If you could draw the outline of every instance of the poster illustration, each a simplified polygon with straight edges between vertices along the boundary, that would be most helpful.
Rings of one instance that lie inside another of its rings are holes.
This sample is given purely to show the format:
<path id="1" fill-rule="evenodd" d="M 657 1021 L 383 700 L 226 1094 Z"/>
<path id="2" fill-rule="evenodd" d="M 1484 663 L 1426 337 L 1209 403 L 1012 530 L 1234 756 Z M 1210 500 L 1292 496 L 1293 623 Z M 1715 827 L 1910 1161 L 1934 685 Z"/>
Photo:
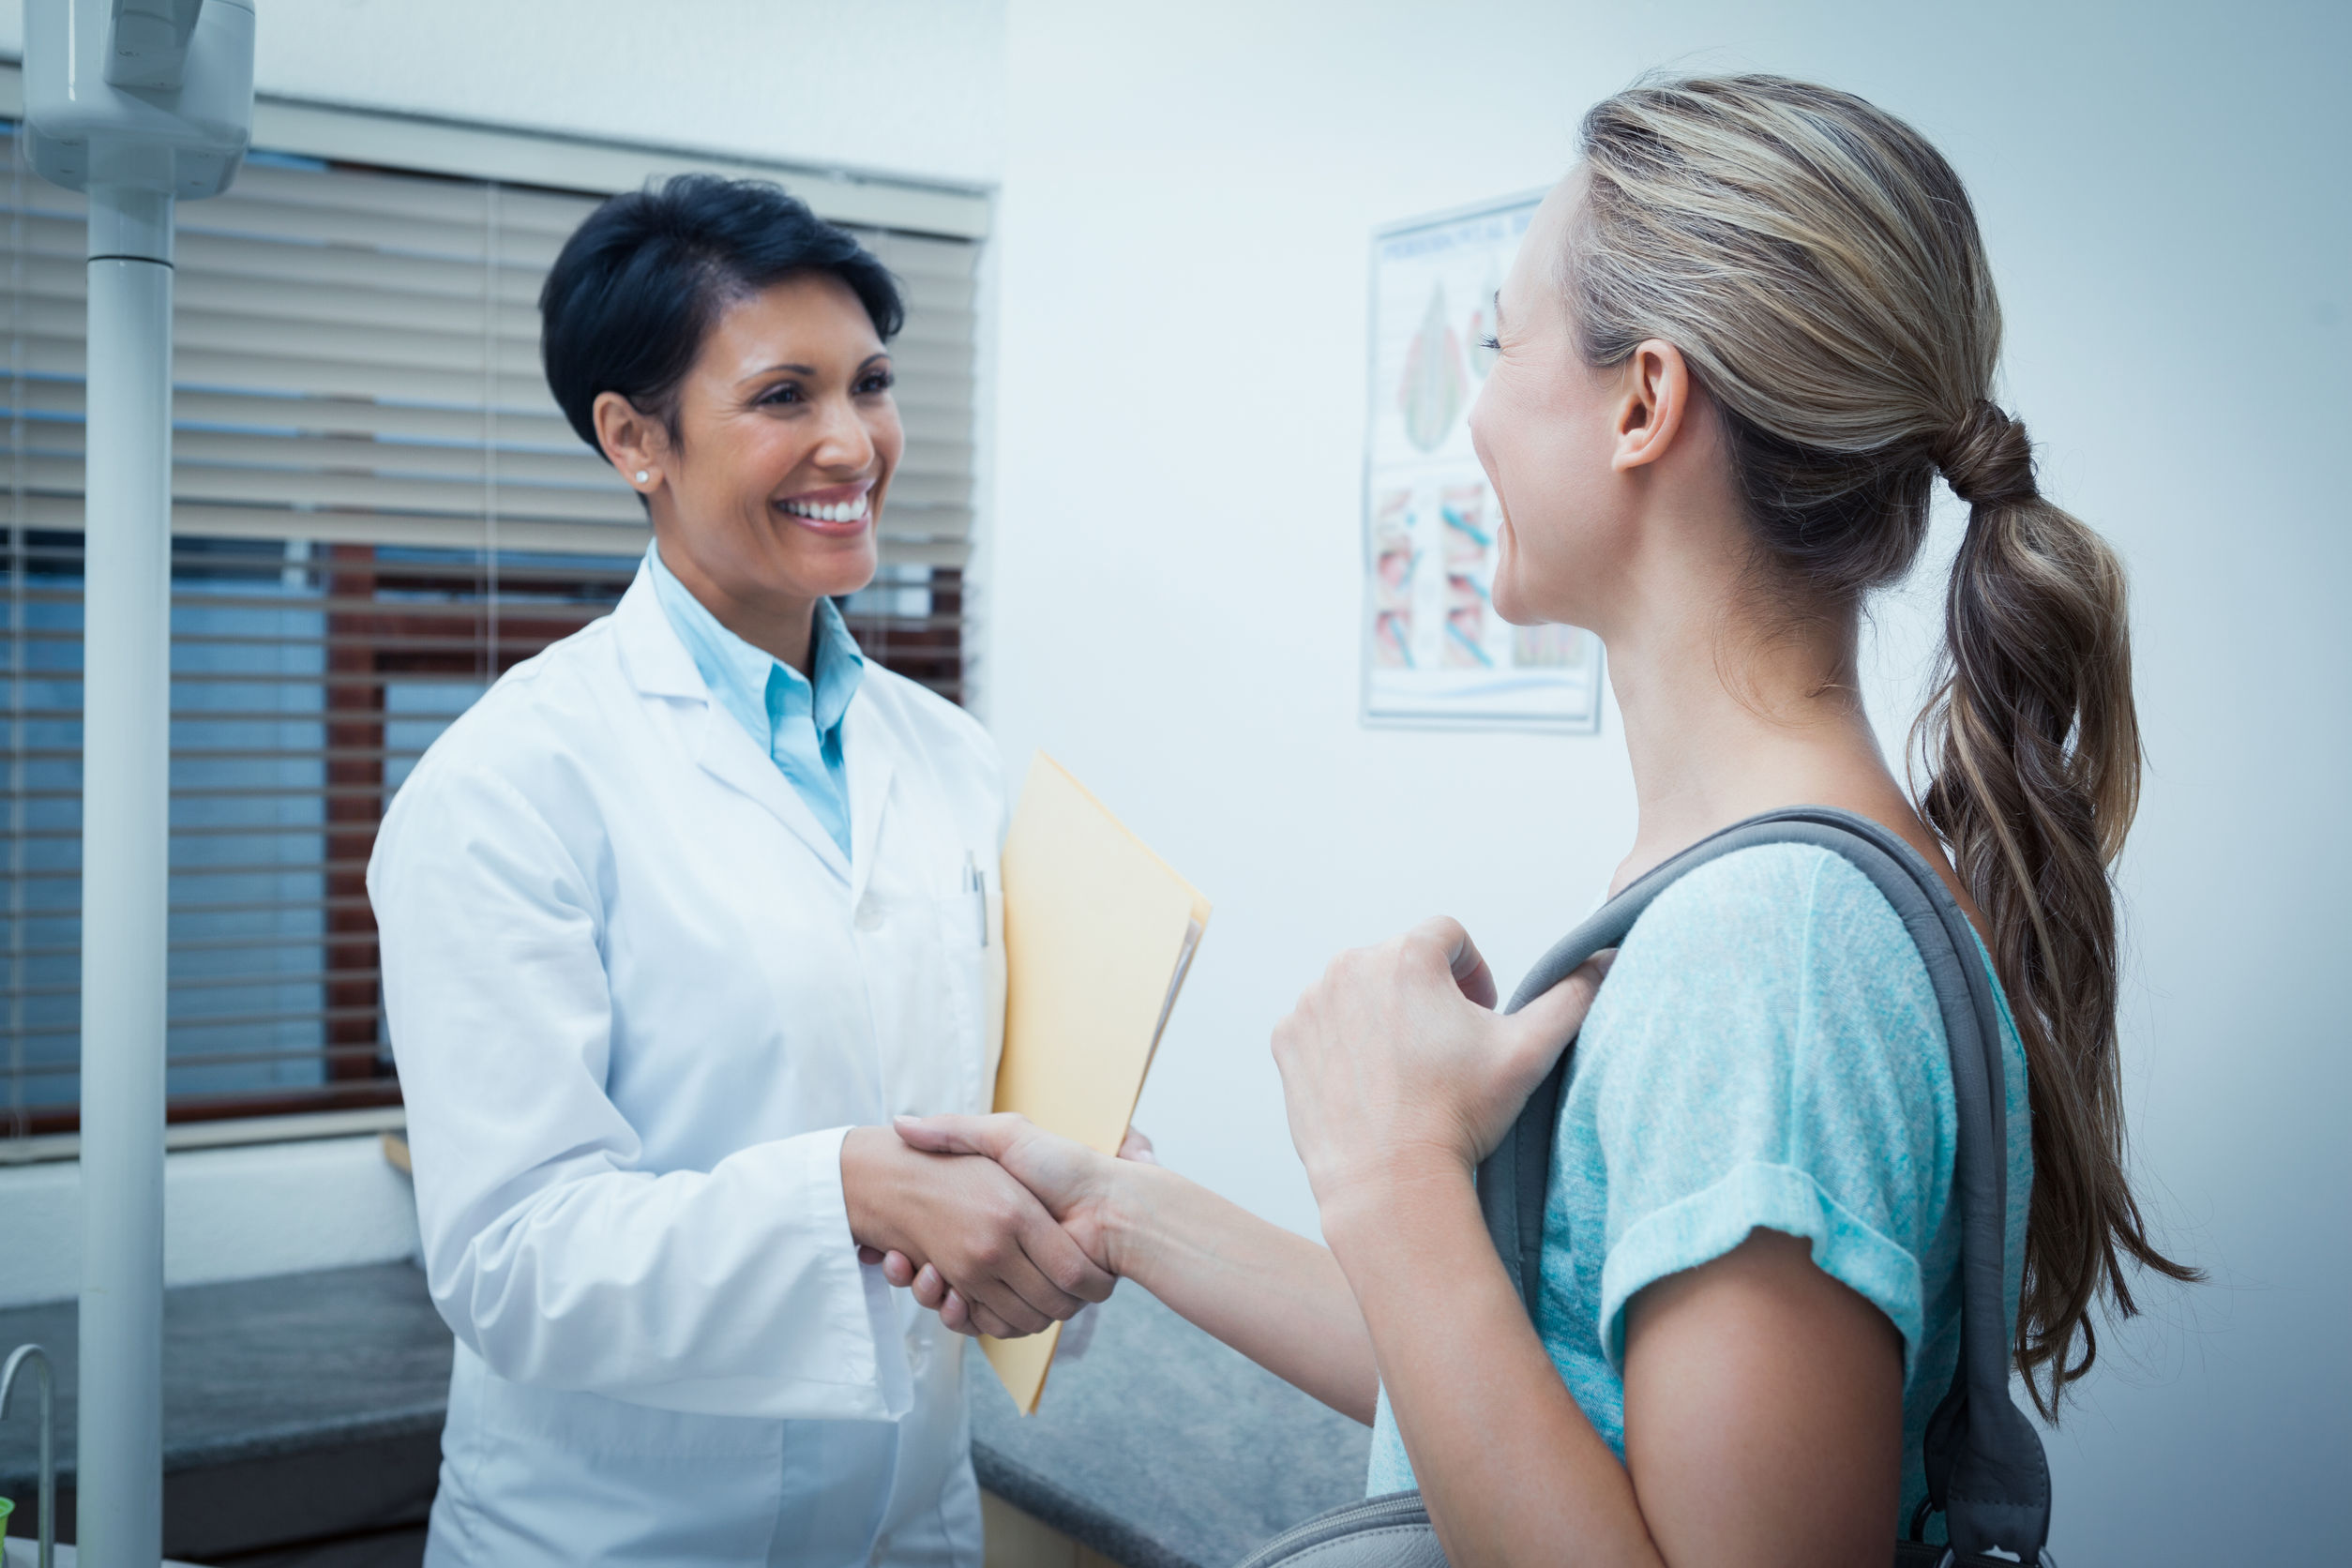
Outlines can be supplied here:
<path id="1" fill-rule="evenodd" d="M 1568 626 L 1513 626 L 1496 614 L 1491 599 L 1502 517 L 1470 443 L 1467 415 L 1495 358 L 1492 300 L 1540 200 L 1540 193 L 1384 229 L 1374 236 L 1371 282 L 1371 384 L 1364 503 L 1365 590 L 1363 615 L 1363 718 L 1365 724 L 1542 729 L 1589 734 L 1598 729 L 1603 652 L 1592 633 Z"/>

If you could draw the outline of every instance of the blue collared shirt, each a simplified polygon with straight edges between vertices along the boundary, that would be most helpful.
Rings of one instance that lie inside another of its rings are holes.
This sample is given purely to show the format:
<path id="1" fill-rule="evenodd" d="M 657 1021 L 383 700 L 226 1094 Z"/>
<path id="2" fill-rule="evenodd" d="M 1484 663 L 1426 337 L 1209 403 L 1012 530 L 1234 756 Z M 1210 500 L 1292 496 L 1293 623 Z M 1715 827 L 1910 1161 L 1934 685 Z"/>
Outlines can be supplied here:
<path id="1" fill-rule="evenodd" d="M 647 565 L 657 599 L 714 698 L 772 760 L 846 856 L 851 853 L 851 825 L 843 762 L 842 720 L 862 679 L 865 659 L 831 599 L 819 599 L 812 626 L 811 659 L 814 681 L 728 630 L 661 562 L 656 547 L 648 546 Z"/>

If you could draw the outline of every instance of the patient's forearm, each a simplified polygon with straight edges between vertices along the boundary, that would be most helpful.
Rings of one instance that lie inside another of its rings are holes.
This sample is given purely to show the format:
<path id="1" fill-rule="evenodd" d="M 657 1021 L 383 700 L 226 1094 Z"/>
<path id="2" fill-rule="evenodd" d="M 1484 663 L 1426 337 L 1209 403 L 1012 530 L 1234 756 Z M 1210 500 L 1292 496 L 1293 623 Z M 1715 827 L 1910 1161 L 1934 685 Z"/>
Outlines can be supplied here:
<path id="1" fill-rule="evenodd" d="M 1329 1406 L 1368 1425 L 1375 1410 L 1379 1380 L 1369 1336 L 1350 1287 L 1328 1248 L 1262 1219 L 1166 1168 L 1121 1161 L 1122 1181 L 1110 1213 L 1117 1269 L 1190 1321 Z"/>

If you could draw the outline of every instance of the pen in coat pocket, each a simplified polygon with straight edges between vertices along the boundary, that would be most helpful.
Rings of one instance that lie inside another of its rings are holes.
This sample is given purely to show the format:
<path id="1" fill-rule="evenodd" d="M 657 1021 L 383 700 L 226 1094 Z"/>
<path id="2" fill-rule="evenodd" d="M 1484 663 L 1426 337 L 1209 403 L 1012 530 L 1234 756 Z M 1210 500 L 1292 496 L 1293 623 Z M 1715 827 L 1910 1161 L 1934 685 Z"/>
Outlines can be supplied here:
<path id="1" fill-rule="evenodd" d="M 965 883 L 972 897 L 974 907 L 978 945 L 985 949 L 988 944 L 988 925 L 987 889 L 985 874 L 979 867 L 974 852 L 967 852 L 965 873 Z"/>

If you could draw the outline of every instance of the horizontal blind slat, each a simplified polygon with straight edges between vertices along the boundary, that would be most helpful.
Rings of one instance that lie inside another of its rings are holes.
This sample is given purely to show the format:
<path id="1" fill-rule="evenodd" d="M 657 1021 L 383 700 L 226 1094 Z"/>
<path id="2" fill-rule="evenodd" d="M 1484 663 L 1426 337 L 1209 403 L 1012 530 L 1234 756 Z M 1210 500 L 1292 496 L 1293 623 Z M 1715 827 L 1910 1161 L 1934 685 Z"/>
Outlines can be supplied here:
<path id="1" fill-rule="evenodd" d="M 480 221 L 484 209 L 484 187 L 472 182 L 402 175 L 384 172 L 343 170 L 323 172 L 253 163 L 242 169 L 231 194 L 238 198 L 300 208 L 413 218 L 434 222 Z M 501 225 L 565 238 L 603 199 L 594 196 L 576 196 L 500 187 L 497 191 Z"/>
<path id="2" fill-rule="evenodd" d="M 196 426 L 237 427 L 292 440 L 324 436 L 478 447 L 485 427 L 479 408 L 439 408 L 355 398 L 209 391 L 183 386 L 175 387 L 173 409 L 177 439 Z M 0 379 L 0 419 L 18 410 L 38 418 L 17 439 L 37 449 L 65 437 L 59 429 L 77 429 L 85 408 L 84 387 L 79 378 Z M 543 413 L 498 409 L 492 429 L 495 448 L 502 453 L 576 454 L 592 462 L 602 463 L 552 408 Z"/>

